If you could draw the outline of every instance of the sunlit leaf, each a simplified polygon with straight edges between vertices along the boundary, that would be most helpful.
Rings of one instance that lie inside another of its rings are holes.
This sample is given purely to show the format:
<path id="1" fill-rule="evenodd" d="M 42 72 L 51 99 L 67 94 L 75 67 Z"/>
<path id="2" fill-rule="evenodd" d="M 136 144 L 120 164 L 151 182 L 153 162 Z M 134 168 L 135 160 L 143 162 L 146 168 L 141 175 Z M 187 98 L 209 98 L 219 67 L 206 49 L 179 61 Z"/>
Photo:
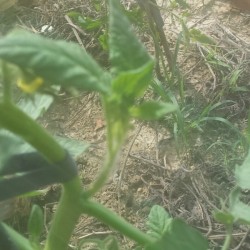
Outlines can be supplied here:
<path id="1" fill-rule="evenodd" d="M 208 248 L 208 242 L 199 231 L 186 224 L 186 223 L 179 219 L 172 219 L 171 223 L 170 224 L 161 239 L 150 245 L 146 247 L 146 250 L 185 250 L 207 250 Z"/>
<path id="2" fill-rule="evenodd" d="M 19 108 L 25 112 L 27 114 L 34 119 L 36 119 L 40 117 L 45 111 L 47 111 L 49 107 L 50 107 L 54 100 L 52 96 L 37 93 L 31 98 L 21 98 L 17 104 Z"/>
<path id="3" fill-rule="evenodd" d="M 108 40 L 108 34 L 109 33 L 105 32 L 99 36 L 98 39 L 99 42 L 101 46 L 104 51 L 108 51 L 109 47 Z"/>
<path id="4" fill-rule="evenodd" d="M 82 28 L 88 31 L 92 31 L 102 28 L 100 27 L 104 24 L 104 20 L 103 20 L 99 18 L 92 18 L 84 15 L 78 12 L 72 11 L 73 12 L 69 12 L 67 15 L 72 18 L 74 22 Z"/>
<path id="5" fill-rule="evenodd" d="M 74 87 L 78 89 L 99 91 L 103 93 L 108 91 L 109 85 L 109 77 L 89 54 L 82 48 L 76 44 L 63 41 L 56 41 L 44 38 L 44 37 L 23 31 L 15 31 L 0 40 L 0 58 L 19 66 L 21 69 L 30 70 L 38 76 L 44 79 L 47 84 L 49 83 L 66 87 Z"/>
<path id="6" fill-rule="evenodd" d="M 45 195 L 50 191 L 50 186 L 46 187 L 46 188 L 33 191 L 20 195 L 19 197 L 29 198 L 38 196 Z"/>
<path id="7" fill-rule="evenodd" d="M 224 124 L 230 128 L 231 130 L 235 132 L 241 136 L 242 136 L 240 130 L 235 126 L 228 120 L 222 117 L 214 117 L 210 116 L 212 117 L 205 117 L 199 120 L 199 122 L 210 121 L 215 121 L 220 122 Z"/>
<path id="8" fill-rule="evenodd" d="M 183 39 L 185 43 L 186 46 L 189 46 L 190 44 L 190 32 L 187 26 L 186 27 L 186 22 L 183 21 L 185 20 L 181 20 L 182 30 Z"/>
<path id="9" fill-rule="evenodd" d="M 122 95 L 131 98 L 133 101 L 135 97 L 140 97 L 145 90 L 148 86 L 152 77 L 153 66 L 153 62 L 150 62 L 137 69 L 124 72 L 122 72 L 113 80 L 112 85 L 113 91 L 119 95 Z"/>
<path id="10" fill-rule="evenodd" d="M 234 216 L 235 221 L 236 221 L 242 224 L 246 224 L 250 225 L 250 206 L 244 203 L 239 200 L 238 202 L 233 205 L 230 209 L 231 214 Z"/>
<path id="11" fill-rule="evenodd" d="M 172 112 L 176 110 L 176 106 L 172 104 L 168 103 L 159 102 L 155 102 L 151 101 L 153 102 L 146 102 L 140 105 L 131 107 L 130 112 L 131 116 L 132 116 L 139 119 L 148 120 L 153 120 L 158 119 L 162 117 L 168 113 Z"/>
<path id="12" fill-rule="evenodd" d="M 90 144 L 84 141 L 82 141 L 74 139 L 63 137 L 56 136 L 55 138 L 61 145 L 62 146 L 69 151 L 69 152 L 74 158 L 78 156 L 84 152 L 89 148 Z"/>
<path id="13" fill-rule="evenodd" d="M 23 140 L 19 137 L 5 130 L 0 130 L 0 169 L 2 165 L 3 167 L 4 162 L 12 156 L 12 155 L 17 154 L 32 152 L 37 151 L 32 146 Z M 90 144 L 83 141 L 62 137 L 55 137 L 56 140 L 66 149 L 67 149 L 74 158 L 85 152 L 90 145 Z"/>
<path id="14" fill-rule="evenodd" d="M 246 224 L 250 224 L 250 206 L 249 206 L 241 201 L 240 199 L 241 195 L 241 190 L 239 187 L 235 187 L 231 192 L 229 198 L 229 210 L 230 214 L 234 217 L 234 221 L 241 222 L 239 223 Z"/>
<path id="15" fill-rule="evenodd" d="M 133 70 L 142 67 L 146 63 L 152 60 L 144 47 L 138 40 L 132 31 L 131 26 L 121 7 L 120 2 L 116 0 L 109 0 L 110 6 L 110 11 L 109 40 L 110 56 L 111 62 L 113 67 L 116 72 Z"/>
<path id="16" fill-rule="evenodd" d="M 148 233 L 149 234 L 155 238 L 160 239 L 162 236 L 168 229 L 172 220 L 172 219 L 169 215 L 164 208 L 158 205 L 154 205 L 151 209 L 150 214 L 149 214 L 147 223 L 146 223 L 149 228 Z"/>
<path id="17" fill-rule="evenodd" d="M 225 225 L 232 225 L 234 222 L 234 216 L 228 212 L 218 211 L 214 213 L 214 218 L 219 222 L 224 224 Z"/>
<path id="18" fill-rule="evenodd" d="M 43 230 L 44 221 L 43 212 L 41 208 L 37 205 L 35 203 L 32 207 L 28 222 L 28 230 L 30 241 L 35 244 L 37 244 L 38 243 Z"/>
<path id="19" fill-rule="evenodd" d="M 250 149 L 248 153 L 248 154 L 241 166 L 236 166 L 235 171 L 236 183 L 237 181 L 238 186 L 242 188 L 243 189 L 250 189 Z"/>
<path id="20" fill-rule="evenodd" d="M 213 39 L 198 29 L 194 29 L 194 28 L 189 31 L 189 32 L 191 39 L 192 39 L 197 42 L 199 42 L 203 44 L 206 44 L 215 45 L 216 43 Z"/>

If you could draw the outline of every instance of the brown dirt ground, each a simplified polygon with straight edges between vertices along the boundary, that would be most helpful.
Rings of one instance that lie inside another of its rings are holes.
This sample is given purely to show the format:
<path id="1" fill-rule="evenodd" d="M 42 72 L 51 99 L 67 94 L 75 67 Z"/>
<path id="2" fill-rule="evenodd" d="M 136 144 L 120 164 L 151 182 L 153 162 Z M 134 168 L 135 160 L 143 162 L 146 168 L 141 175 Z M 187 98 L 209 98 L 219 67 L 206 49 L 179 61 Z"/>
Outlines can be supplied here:
<path id="1" fill-rule="evenodd" d="M 170 131 L 168 121 L 134 123 L 123 150 L 119 162 L 108 182 L 96 196 L 95 199 L 119 214 L 140 229 L 145 230 L 145 222 L 152 205 L 157 204 L 161 205 L 174 217 L 182 218 L 205 234 L 210 241 L 211 249 L 220 249 L 225 237 L 225 227 L 214 220 L 212 214 L 214 210 L 221 207 L 220 200 L 224 200 L 233 184 L 232 172 L 226 168 L 226 164 L 233 165 L 241 161 L 244 151 L 240 146 L 232 151 L 232 147 L 235 142 L 231 133 L 222 126 L 210 124 L 202 131 L 188 131 L 189 142 L 188 146 L 182 145 L 177 146 Z M 100 102 L 98 96 L 91 93 L 81 93 L 76 97 L 70 97 L 66 94 L 62 95 L 52 106 L 44 116 L 41 122 L 48 130 L 55 134 L 90 142 L 92 146 L 86 153 L 77 159 L 83 186 L 87 187 L 95 178 L 102 164 L 105 153 L 105 123 Z M 249 26 L 250 16 L 231 7 L 227 1 L 209 1 L 187 0 L 191 7 L 190 15 L 186 19 L 186 27 L 195 27 L 214 39 L 220 46 L 220 50 L 217 55 L 221 61 L 229 64 L 236 68 L 241 64 L 243 71 L 239 84 L 249 87 L 249 58 L 250 43 Z M 217 111 L 216 116 L 223 114 L 242 131 L 246 128 L 246 114 L 249 107 L 249 102 L 247 94 L 243 93 L 238 94 L 224 91 L 225 77 L 204 61 L 206 50 L 194 42 L 188 49 L 181 45 L 178 61 L 185 76 L 185 94 L 198 106 L 211 101 L 223 90 L 223 95 L 219 101 L 230 99 L 235 102 Z M 40 33 L 42 26 L 47 24 L 53 26 L 53 32 L 44 34 L 55 39 L 60 38 L 83 43 L 89 52 L 104 63 L 106 59 L 105 55 L 97 55 L 98 47 L 91 35 L 84 35 L 76 30 L 79 37 L 73 32 L 73 28 L 63 16 L 70 10 L 82 11 L 86 13 L 91 13 L 89 1 L 61 1 L 20 1 L 5 19 L 5 25 L 0 25 L 2 34 L 14 26 L 20 26 L 33 32 Z M 133 242 L 112 231 L 112 229 L 93 218 L 82 216 L 75 230 L 71 244 L 71 249 L 76 249 L 82 239 L 93 237 L 103 238 L 109 235 L 116 235 L 125 249 L 131 249 L 135 246 Z M 184 15 L 185 10 L 169 6 L 166 1 L 158 1 L 165 23 L 164 27 L 167 39 L 173 47 L 178 34 L 181 30 L 181 25 L 169 14 L 170 9 L 177 17 Z M 55 209 L 58 196 L 58 188 L 54 185 L 46 196 L 38 201 L 44 208 L 48 227 L 51 214 Z M 250 239 L 247 228 L 236 226 L 234 232 L 234 239 L 231 249 L 250 249 Z M 153 50 L 152 40 L 148 34 L 144 34 L 149 50 Z M 233 151 L 235 159 L 231 157 Z M 224 147 L 225 140 L 228 144 Z"/>

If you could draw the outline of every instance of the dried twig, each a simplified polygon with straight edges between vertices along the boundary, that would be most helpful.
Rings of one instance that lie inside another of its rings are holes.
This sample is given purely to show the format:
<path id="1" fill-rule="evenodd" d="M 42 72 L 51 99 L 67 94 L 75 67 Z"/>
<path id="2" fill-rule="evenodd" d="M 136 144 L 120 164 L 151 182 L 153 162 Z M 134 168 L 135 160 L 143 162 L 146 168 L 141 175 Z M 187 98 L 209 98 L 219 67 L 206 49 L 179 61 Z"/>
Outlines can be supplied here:
<path id="1" fill-rule="evenodd" d="M 80 37 L 77 32 L 78 31 L 80 30 L 81 34 L 83 32 L 84 35 L 85 33 L 83 31 L 73 23 L 69 16 L 66 15 L 64 16 L 66 20 L 71 27 L 76 38 L 80 46 L 84 47 L 84 45 Z"/>
<path id="2" fill-rule="evenodd" d="M 82 236 L 78 237 L 78 240 L 87 238 L 93 236 L 100 235 L 104 235 L 111 234 L 114 232 L 110 231 L 105 231 L 101 232 L 93 232 Z"/>
<path id="3" fill-rule="evenodd" d="M 239 244 L 234 248 L 231 250 L 236 250 L 243 249 L 241 248 L 248 235 L 250 231 L 250 229 L 248 229 L 244 236 L 241 240 Z"/>

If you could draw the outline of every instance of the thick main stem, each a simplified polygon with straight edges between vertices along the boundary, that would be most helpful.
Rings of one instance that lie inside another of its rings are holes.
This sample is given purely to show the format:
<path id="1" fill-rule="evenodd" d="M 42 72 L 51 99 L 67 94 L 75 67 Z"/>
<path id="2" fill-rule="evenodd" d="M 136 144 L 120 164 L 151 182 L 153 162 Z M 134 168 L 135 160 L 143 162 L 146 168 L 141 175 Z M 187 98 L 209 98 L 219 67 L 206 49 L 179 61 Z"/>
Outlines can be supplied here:
<path id="1" fill-rule="evenodd" d="M 53 137 L 46 132 L 42 127 L 11 103 L 0 103 L 0 127 L 4 128 L 23 138 L 23 139 L 29 143 L 41 153 L 50 161 L 54 163 L 62 161 L 65 157 L 65 150 L 55 141 Z M 60 201 L 59 202 L 58 207 L 53 219 L 51 228 L 49 232 L 45 247 L 46 250 L 66 250 L 68 247 L 68 243 L 76 223 L 81 213 L 80 204 L 79 202 L 81 197 L 82 191 L 80 179 L 77 175 L 73 180 L 63 184 L 63 189 Z"/>
<path id="2" fill-rule="evenodd" d="M 51 135 L 31 118 L 13 104 L 9 103 L 0 103 L 0 127 L 4 128 L 21 137 L 35 148 L 46 157 L 50 161 L 54 163 L 59 162 L 63 160 L 65 156 L 65 151 L 54 139 Z"/>
<path id="3" fill-rule="evenodd" d="M 77 176 L 76 178 L 67 183 L 64 184 L 62 193 L 61 198 L 58 205 L 57 210 L 52 221 L 52 225 L 49 232 L 44 250 L 67 250 L 70 239 L 76 224 L 81 214 L 81 207 L 80 203 L 82 191 L 80 180 Z"/>

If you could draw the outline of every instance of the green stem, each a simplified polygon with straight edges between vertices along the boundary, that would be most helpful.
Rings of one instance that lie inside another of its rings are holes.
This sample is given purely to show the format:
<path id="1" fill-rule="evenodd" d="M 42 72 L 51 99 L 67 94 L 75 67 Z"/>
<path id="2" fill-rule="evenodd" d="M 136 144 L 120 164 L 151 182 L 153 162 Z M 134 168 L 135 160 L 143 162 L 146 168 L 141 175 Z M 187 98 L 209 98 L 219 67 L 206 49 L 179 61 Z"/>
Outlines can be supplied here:
<path id="1" fill-rule="evenodd" d="M 86 192 L 85 190 L 85 194 L 84 194 L 86 198 L 92 197 L 95 193 L 99 191 L 101 188 L 106 182 L 110 174 L 110 172 L 115 164 L 117 159 L 118 152 L 116 152 L 120 150 L 116 150 L 115 152 L 108 152 L 107 157 L 104 164 L 101 169 L 101 171 L 98 175 L 97 178 L 91 186 Z"/>
<path id="2" fill-rule="evenodd" d="M 109 176 L 117 161 L 117 159 L 129 127 L 129 117 L 127 113 L 125 107 L 123 111 L 123 116 L 119 111 L 118 113 L 114 112 L 113 108 L 115 104 L 104 98 L 103 100 L 103 104 L 107 126 L 106 125 L 107 133 L 107 144 L 108 150 L 106 158 L 104 164 L 101 169 L 101 171 L 94 182 L 90 187 L 85 193 L 85 198 L 92 197 L 95 193 L 99 191 L 106 182 Z M 117 110 L 122 110 L 121 108 L 117 107 Z M 119 118 L 122 116 L 123 119 Z"/>
<path id="3" fill-rule="evenodd" d="M 54 139 L 51 135 L 31 118 L 13 104 L 9 103 L 0 103 L 0 127 L 4 128 L 21 137 L 29 143 L 46 157 L 52 162 L 59 162 L 64 159 L 65 155 L 65 151 Z"/>
<path id="4" fill-rule="evenodd" d="M 37 123 L 11 103 L 0 103 L 0 126 L 20 136 L 34 147 L 52 162 L 59 162 L 65 158 L 65 150 L 55 141 L 53 137 L 49 134 Z M 68 246 L 68 243 L 76 223 L 81 213 L 80 205 L 79 201 L 82 193 L 81 183 L 78 176 L 72 180 L 63 184 L 63 191 L 59 202 L 58 207 L 53 219 L 51 228 L 49 232 L 45 247 L 46 250 L 66 250 Z"/>
<path id="5" fill-rule="evenodd" d="M 0 103 L 0 126 L 12 132 L 17 135 L 21 136 L 24 140 L 28 142 L 52 162 L 59 162 L 65 158 L 65 151 L 54 139 L 50 134 L 32 119 L 11 103 Z M 63 250 L 68 248 L 68 243 L 76 223 L 81 213 L 80 205 L 78 201 L 80 200 L 80 195 L 82 192 L 81 183 L 78 176 L 72 180 L 63 184 L 63 191 L 59 202 L 57 211 L 54 216 L 51 228 L 49 232 L 45 247 L 46 250 Z"/>
<path id="6" fill-rule="evenodd" d="M 68 249 L 69 241 L 76 224 L 81 214 L 81 206 L 80 202 L 82 193 L 81 183 L 79 177 L 77 177 L 67 183 L 64 183 L 63 187 L 63 191 L 55 214 L 52 221 L 52 225 L 49 232 L 45 246 L 45 250 L 64 250 Z"/>
<path id="7" fill-rule="evenodd" d="M 109 210 L 109 209 L 98 203 L 93 201 L 83 199 L 81 204 L 82 208 L 82 212 L 87 214 L 93 216 L 121 233 L 126 236 L 140 244 L 144 246 L 150 244 L 152 244 L 154 241 L 150 236 L 144 233 L 123 219 L 123 218 Z"/>
<path id="8" fill-rule="evenodd" d="M 231 242 L 232 238 L 232 225 L 229 225 L 227 229 L 227 233 L 225 241 L 223 246 L 221 250 L 228 250 L 230 247 Z"/>

